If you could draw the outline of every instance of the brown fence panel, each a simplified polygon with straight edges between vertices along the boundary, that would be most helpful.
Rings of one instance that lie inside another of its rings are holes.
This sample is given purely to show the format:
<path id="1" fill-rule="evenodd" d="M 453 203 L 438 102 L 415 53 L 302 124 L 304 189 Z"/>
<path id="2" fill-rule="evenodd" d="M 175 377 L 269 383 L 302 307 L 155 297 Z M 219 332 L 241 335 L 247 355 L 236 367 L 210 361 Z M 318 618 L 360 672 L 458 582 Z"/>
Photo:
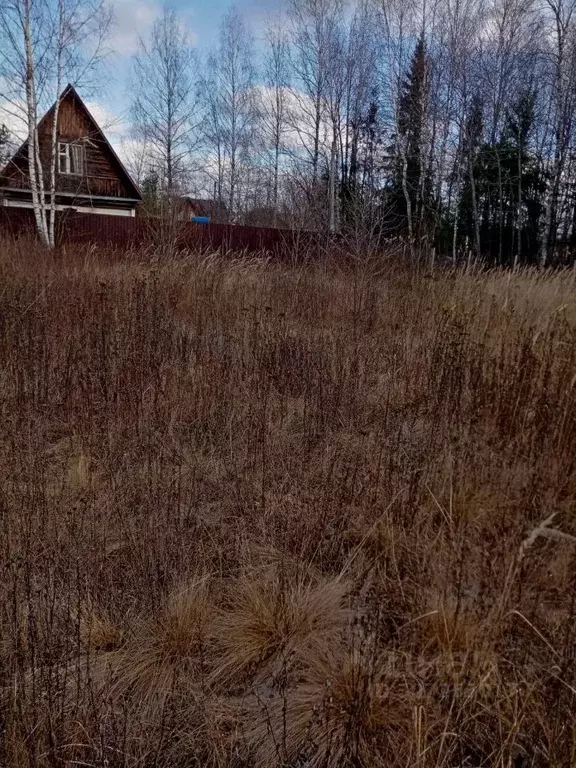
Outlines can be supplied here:
<path id="1" fill-rule="evenodd" d="M 154 248 L 169 243 L 181 249 L 202 252 L 210 250 L 232 252 L 265 253 L 278 260 L 305 260 L 316 259 L 327 245 L 326 236 L 316 233 L 226 224 L 200 224 L 188 222 L 172 223 L 157 217 L 126 217 L 65 211 L 57 214 L 57 240 L 60 245 L 81 244 L 107 245 L 124 249 L 147 247 Z M 26 209 L 0 208 L 0 230 L 16 237 L 35 232 L 33 211 Z"/>

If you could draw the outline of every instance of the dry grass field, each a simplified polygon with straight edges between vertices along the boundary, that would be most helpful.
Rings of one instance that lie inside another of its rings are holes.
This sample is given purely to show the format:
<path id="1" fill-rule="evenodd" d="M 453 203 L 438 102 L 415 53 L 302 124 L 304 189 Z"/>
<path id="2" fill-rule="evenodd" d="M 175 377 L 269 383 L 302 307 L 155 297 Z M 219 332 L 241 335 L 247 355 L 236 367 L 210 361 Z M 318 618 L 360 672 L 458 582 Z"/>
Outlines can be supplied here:
<path id="1" fill-rule="evenodd" d="M 94 251 L 52 256 L 29 244 L 0 244 L 0 712 L 0 764 L 6 768 L 84 767 L 225 768 L 570 768 L 576 761 L 576 273 L 413 271 L 391 260 L 354 266 L 285 266 L 205 257 L 168 262 L 133 252 L 121 259 Z"/>

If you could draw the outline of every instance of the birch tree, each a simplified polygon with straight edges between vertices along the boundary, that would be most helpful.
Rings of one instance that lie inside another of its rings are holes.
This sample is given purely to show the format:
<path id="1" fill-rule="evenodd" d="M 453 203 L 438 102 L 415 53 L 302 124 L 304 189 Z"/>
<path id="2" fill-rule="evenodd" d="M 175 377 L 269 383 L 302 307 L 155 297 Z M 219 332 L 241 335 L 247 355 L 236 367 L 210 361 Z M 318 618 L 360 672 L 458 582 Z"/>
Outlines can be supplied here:
<path id="1" fill-rule="evenodd" d="M 347 120 L 343 114 L 346 89 L 346 44 L 342 27 L 338 19 L 334 19 L 326 34 L 326 41 L 329 63 L 327 67 L 326 86 L 326 105 L 328 124 L 327 172 L 328 178 L 328 228 L 330 232 L 335 233 L 339 226 L 339 212 L 337 195 L 339 184 L 338 169 L 343 130 L 342 123 Z"/>
<path id="2" fill-rule="evenodd" d="M 331 117 L 328 113 L 328 93 L 330 73 L 338 65 L 330 59 L 335 54 L 334 35 L 340 21 L 343 10 L 343 3 L 339 0 L 291 0 L 289 11 L 291 38 L 293 82 L 292 98 L 293 102 L 291 125 L 294 132 L 298 137 L 300 155 L 310 167 L 312 187 L 314 191 L 319 179 L 320 163 L 327 121 Z"/>
<path id="3" fill-rule="evenodd" d="M 339 150 L 341 162 L 341 194 L 344 218 L 347 218 L 347 207 L 351 204 L 354 211 L 358 210 L 360 188 L 359 179 L 361 143 L 363 132 L 374 108 L 378 90 L 377 75 L 377 59 L 375 25 L 375 17 L 371 6 L 367 3 L 360 3 L 346 29 L 345 48 L 345 61 L 341 75 L 344 79 L 344 89 L 339 137 Z"/>
<path id="4" fill-rule="evenodd" d="M 190 161 L 199 144 L 198 101 L 197 97 L 198 71 L 196 54 L 191 47 L 185 27 L 174 10 L 164 7 L 161 17 L 155 22 L 147 40 L 140 40 L 139 52 L 134 57 L 132 78 L 133 90 L 132 112 L 136 137 L 146 145 L 150 162 L 159 178 L 161 188 L 168 200 L 183 188 L 186 179 L 192 169 Z"/>
<path id="5" fill-rule="evenodd" d="M 2 168 L 7 161 L 9 157 L 9 140 L 10 134 L 7 127 L 3 124 L 0 124 L 0 168 Z"/>
<path id="6" fill-rule="evenodd" d="M 241 191 L 240 187 L 244 169 L 249 162 L 255 136 L 257 115 L 255 95 L 255 78 L 253 39 L 238 9 L 233 6 L 225 15 L 221 23 L 218 48 L 208 58 L 206 75 L 202 87 L 204 103 L 204 140 L 208 154 L 207 165 L 212 167 L 211 175 L 215 182 L 217 199 L 228 207 L 228 215 L 233 222 L 241 211 Z"/>
<path id="7" fill-rule="evenodd" d="M 290 82 L 289 59 L 289 41 L 281 19 L 277 19 L 268 25 L 265 35 L 265 46 L 263 76 L 263 91 L 260 98 L 259 109 L 259 118 L 265 146 L 272 165 L 272 185 L 271 204 L 273 211 L 273 225 L 276 226 L 278 213 L 281 160 L 286 151 L 286 141 L 288 129 L 289 91 Z"/>

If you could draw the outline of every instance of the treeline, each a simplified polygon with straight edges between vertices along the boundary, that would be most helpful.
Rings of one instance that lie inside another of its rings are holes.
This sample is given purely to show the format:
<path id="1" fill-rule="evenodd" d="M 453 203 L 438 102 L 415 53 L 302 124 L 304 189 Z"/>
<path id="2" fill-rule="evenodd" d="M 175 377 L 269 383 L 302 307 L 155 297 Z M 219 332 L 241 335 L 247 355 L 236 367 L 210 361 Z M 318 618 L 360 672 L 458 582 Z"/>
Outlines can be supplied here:
<path id="1" fill-rule="evenodd" d="M 455 261 L 479 256 L 499 264 L 530 263 L 548 264 L 570 259 L 576 236 L 575 160 L 576 102 L 576 0 L 288 0 L 284 10 L 254 34 L 238 9 L 232 7 L 220 21 L 218 44 L 209 55 L 200 59 L 177 12 L 166 6 L 134 58 L 130 83 L 132 135 L 124 151 L 144 192 L 147 210 L 156 211 L 183 194 L 213 199 L 219 218 L 230 222 L 388 237 L 403 236 L 412 251 L 433 251 Z M 0 100 L 9 111 L 20 110 L 30 143 L 35 144 L 34 128 L 44 106 L 52 103 L 67 81 L 88 89 L 97 80 L 112 20 L 106 0 L 8 0 L 0 5 Z M 50 226 L 44 221 L 45 239 L 51 242 Z M 50 190 L 53 173 L 43 184 Z"/>
<path id="2" fill-rule="evenodd" d="M 575 240 L 574 144 L 576 97 L 576 0 L 386 0 L 349 5 L 341 0 L 290 0 L 286 13 L 269 23 L 263 40 L 256 44 L 239 11 L 233 8 L 221 19 L 219 47 L 201 64 L 192 50 L 175 11 L 167 9 L 135 60 L 133 118 L 139 142 L 133 165 L 149 198 L 191 190 L 217 198 L 229 221 L 406 236 L 414 249 L 434 248 L 456 260 L 481 255 L 498 263 L 547 263 L 567 257 Z"/>

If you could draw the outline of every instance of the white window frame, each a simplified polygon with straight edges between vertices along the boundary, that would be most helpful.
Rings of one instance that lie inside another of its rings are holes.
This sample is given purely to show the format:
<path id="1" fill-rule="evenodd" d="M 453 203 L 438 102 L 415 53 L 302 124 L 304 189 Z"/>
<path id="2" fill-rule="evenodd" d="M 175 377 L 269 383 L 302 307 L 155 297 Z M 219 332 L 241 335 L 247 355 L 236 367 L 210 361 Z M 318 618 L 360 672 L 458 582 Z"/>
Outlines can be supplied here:
<path id="1" fill-rule="evenodd" d="M 60 174 L 80 176 L 84 175 L 85 161 L 85 150 L 84 145 L 80 143 L 64 142 L 58 142 L 58 170 Z"/>

